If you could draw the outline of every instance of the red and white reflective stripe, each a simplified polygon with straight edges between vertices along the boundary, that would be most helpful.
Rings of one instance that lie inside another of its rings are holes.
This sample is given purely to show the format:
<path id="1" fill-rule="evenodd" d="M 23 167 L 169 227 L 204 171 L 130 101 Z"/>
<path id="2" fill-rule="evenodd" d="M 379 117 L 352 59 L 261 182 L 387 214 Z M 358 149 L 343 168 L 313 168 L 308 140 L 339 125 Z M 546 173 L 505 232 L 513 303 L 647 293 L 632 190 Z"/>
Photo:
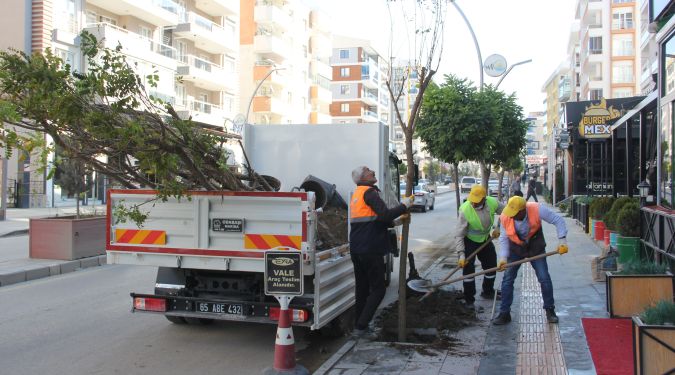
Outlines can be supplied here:
<path id="1" fill-rule="evenodd" d="M 279 327 L 277 330 L 275 345 L 293 345 L 294 343 L 294 338 L 292 329 L 290 327 L 286 328 Z"/>

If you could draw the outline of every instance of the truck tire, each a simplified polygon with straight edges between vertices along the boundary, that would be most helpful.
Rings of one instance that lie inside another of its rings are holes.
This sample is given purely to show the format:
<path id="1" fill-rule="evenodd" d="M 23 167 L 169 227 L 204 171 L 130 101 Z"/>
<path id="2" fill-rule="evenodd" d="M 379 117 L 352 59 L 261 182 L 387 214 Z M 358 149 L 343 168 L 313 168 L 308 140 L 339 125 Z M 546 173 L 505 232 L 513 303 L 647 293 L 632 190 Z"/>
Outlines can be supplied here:
<path id="1" fill-rule="evenodd" d="M 354 314 L 354 309 L 355 308 L 351 307 L 326 325 L 319 329 L 320 334 L 325 337 L 330 338 L 335 338 L 342 337 L 350 333 L 353 328 Z"/>
<path id="2" fill-rule="evenodd" d="M 184 319 L 186 318 L 175 316 L 169 316 L 165 315 L 165 318 L 172 323 L 182 325 L 187 324 L 187 321 Z"/>

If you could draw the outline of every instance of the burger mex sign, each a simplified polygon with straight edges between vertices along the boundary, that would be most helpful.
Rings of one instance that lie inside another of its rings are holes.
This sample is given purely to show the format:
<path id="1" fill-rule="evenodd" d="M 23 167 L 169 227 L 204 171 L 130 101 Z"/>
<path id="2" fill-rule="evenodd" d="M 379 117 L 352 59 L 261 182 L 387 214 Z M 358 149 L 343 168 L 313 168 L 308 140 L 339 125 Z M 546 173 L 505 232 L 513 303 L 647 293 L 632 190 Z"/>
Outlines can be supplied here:
<path id="1" fill-rule="evenodd" d="M 621 112 L 612 106 L 607 106 L 606 100 L 603 97 L 600 102 L 597 104 L 590 103 L 585 109 L 581 115 L 578 125 L 581 137 L 588 138 L 609 138 L 611 135 L 611 125 L 613 121 L 621 117 Z"/>

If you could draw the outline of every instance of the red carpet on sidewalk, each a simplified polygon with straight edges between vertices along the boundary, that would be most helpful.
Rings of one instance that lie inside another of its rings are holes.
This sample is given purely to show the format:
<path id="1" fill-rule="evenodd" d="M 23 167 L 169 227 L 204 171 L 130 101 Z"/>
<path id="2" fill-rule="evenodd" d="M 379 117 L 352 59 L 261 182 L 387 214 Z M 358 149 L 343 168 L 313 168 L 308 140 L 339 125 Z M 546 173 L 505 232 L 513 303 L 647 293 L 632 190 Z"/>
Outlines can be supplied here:
<path id="1" fill-rule="evenodd" d="M 595 367 L 598 375 L 633 375 L 633 365 L 631 319 L 582 318 L 582 323 Z"/>

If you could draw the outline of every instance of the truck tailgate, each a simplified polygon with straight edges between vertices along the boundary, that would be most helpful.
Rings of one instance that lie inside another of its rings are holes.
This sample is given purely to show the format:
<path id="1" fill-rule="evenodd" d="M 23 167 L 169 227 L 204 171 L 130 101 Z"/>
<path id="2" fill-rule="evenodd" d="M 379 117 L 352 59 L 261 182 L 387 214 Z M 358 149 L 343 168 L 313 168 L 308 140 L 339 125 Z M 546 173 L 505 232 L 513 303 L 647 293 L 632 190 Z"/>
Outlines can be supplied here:
<path id="1" fill-rule="evenodd" d="M 128 264 L 199 269 L 264 272 L 264 251 L 270 249 L 302 251 L 305 255 L 304 274 L 314 274 L 310 262 L 314 258 L 309 254 L 314 252 L 314 194 L 310 192 L 267 192 L 195 191 L 190 192 L 191 199 L 184 198 L 180 200 L 171 198 L 167 201 L 155 200 L 155 190 L 109 190 L 106 245 L 108 264 Z M 149 215 L 140 229 L 134 222 L 117 223 L 115 207 L 121 205 L 128 208 L 141 203 L 140 210 Z"/>

